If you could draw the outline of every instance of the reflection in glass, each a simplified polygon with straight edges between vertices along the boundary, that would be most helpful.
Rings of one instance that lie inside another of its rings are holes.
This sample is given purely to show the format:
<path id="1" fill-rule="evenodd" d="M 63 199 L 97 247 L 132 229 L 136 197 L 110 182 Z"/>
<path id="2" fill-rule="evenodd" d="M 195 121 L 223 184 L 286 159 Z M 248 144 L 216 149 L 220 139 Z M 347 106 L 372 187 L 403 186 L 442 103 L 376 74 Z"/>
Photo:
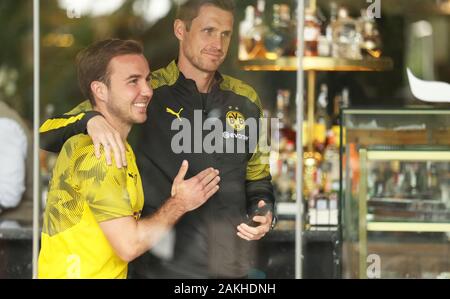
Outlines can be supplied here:
<path id="1" fill-rule="evenodd" d="M 78 89 L 75 71 L 73 64 L 77 52 L 91 43 L 98 40 L 115 37 L 126 39 L 134 39 L 142 42 L 146 51 L 145 55 L 150 62 L 153 71 L 165 66 L 178 55 L 178 42 L 173 33 L 173 24 L 176 8 L 175 2 L 179 1 L 134 0 L 123 1 L 114 8 L 111 6 L 109 11 L 104 10 L 101 15 L 92 12 L 95 8 L 91 8 L 102 1 L 92 1 L 89 8 L 72 8 L 68 5 L 70 1 L 65 1 L 66 5 L 61 5 L 62 1 L 55 0 L 42 7 L 41 13 L 42 37 L 41 108 L 43 120 L 69 111 L 84 99 Z M 252 261 L 255 265 L 251 273 L 252 277 L 259 278 L 263 277 L 274 278 L 294 278 L 294 237 L 295 217 L 287 214 L 280 222 L 276 230 L 259 243 L 258 252 L 251 256 Z M 263 95 L 268 92 L 266 83 L 252 74 L 245 73 L 237 69 L 234 63 L 237 58 L 237 42 L 232 41 L 228 59 L 223 66 L 223 73 L 248 81 Z M 154 250 L 152 256 L 148 256 L 139 261 L 145 268 L 154 269 L 168 262 L 173 256 L 171 252 L 173 243 Z M 46 153 L 42 155 L 41 172 L 46 182 L 51 177 L 54 159 L 54 154 Z M 287 88 L 294 91 L 296 77 L 290 76 L 290 80 L 293 84 Z M 271 97 L 266 95 L 261 97 L 267 101 L 264 105 L 270 107 Z M 237 11 L 238 15 L 244 3 L 237 1 L 238 7 Z M 236 18 L 235 25 L 239 23 Z"/>
<path id="2" fill-rule="evenodd" d="M 32 152 L 33 94 L 32 88 L 33 84 L 32 77 L 33 66 L 32 55 L 32 1 L 1 1 L 0 6 L 0 25 L 2 29 L 0 33 L 0 84 L 0 240 L 0 278 L 32 278 L 32 220 L 33 204 L 32 200 L 33 188 L 33 156 Z"/>

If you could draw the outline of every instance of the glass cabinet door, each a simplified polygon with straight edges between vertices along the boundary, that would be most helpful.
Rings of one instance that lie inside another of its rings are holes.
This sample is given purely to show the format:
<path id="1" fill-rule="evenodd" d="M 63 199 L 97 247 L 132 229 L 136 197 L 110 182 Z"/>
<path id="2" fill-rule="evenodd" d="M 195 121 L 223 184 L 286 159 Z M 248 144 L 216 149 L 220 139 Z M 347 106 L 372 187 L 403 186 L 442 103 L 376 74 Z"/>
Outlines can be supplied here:
<path id="1" fill-rule="evenodd" d="M 342 124 L 345 135 L 345 145 L 342 149 L 343 159 L 343 179 L 341 183 L 343 197 L 342 218 L 344 223 L 343 246 L 343 259 L 344 277 L 355 278 L 432 278 L 448 277 L 450 271 L 450 200 L 449 195 L 450 175 L 450 111 L 413 110 L 391 111 L 344 110 Z"/>

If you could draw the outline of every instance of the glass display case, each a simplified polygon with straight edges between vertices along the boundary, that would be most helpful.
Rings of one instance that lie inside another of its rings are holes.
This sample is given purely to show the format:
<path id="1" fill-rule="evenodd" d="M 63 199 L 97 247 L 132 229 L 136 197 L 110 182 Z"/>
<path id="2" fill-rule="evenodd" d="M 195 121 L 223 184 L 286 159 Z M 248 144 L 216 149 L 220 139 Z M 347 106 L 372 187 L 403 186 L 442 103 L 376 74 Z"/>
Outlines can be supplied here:
<path id="1" fill-rule="evenodd" d="M 450 110 L 355 110 L 349 109 L 342 112 L 343 146 L 340 151 L 343 156 L 341 188 L 342 201 L 341 218 L 343 225 L 343 278 L 430 278 L 449 277 L 450 270 Z"/>

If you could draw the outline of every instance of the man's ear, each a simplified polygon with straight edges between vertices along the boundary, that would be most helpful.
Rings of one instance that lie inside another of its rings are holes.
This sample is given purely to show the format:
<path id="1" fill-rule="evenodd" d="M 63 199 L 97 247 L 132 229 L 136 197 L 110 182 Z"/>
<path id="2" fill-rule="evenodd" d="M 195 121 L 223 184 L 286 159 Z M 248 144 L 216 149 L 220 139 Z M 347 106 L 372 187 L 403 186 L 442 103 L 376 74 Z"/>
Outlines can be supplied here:
<path id="1" fill-rule="evenodd" d="M 180 41 L 184 40 L 184 35 L 186 31 L 186 27 L 185 23 L 181 20 L 180 19 L 176 19 L 174 23 L 174 31 L 175 35 L 179 41 Z"/>
<path id="2" fill-rule="evenodd" d="M 91 88 L 92 94 L 95 96 L 93 97 L 103 102 L 106 102 L 108 97 L 108 90 L 107 86 L 103 82 L 97 81 L 93 81 L 90 86 Z"/>

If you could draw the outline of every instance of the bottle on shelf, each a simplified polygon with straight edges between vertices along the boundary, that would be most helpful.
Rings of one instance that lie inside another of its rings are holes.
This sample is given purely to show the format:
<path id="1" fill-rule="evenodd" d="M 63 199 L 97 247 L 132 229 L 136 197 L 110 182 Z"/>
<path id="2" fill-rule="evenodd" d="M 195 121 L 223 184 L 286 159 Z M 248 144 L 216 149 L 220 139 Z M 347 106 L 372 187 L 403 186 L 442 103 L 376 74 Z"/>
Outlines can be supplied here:
<path id="1" fill-rule="evenodd" d="M 265 0 L 257 0 L 257 7 L 255 13 L 255 22 L 253 27 L 249 33 L 249 37 L 251 37 L 252 41 L 253 48 L 249 52 L 248 59 L 267 59 L 267 51 L 265 47 L 265 38 L 269 30 L 264 20 L 265 8 L 266 4 Z"/>
<path id="2" fill-rule="evenodd" d="M 250 5 L 246 7 L 245 18 L 239 25 L 239 51 L 238 56 L 239 60 L 248 60 L 250 56 L 251 51 L 255 46 L 255 41 L 252 37 L 251 32 L 255 25 L 255 8 Z"/>
<path id="3" fill-rule="evenodd" d="M 362 9 L 360 18 L 362 39 L 360 47 L 361 47 L 362 54 L 366 57 L 370 57 L 379 58 L 382 53 L 382 44 L 380 34 L 377 28 L 377 25 L 374 18 L 369 17 L 367 14 L 367 10 Z"/>
<path id="4" fill-rule="evenodd" d="M 329 129 L 327 139 L 327 145 L 324 154 L 324 161 L 327 175 L 326 180 L 324 184 L 324 189 L 328 192 L 335 192 L 339 191 L 340 167 L 340 162 L 339 148 L 337 144 L 336 139 L 333 132 Z"/>
<path id="5" fill-rule="evenodd" d="M 413 198 L 417 198 L 419 192 L 418 185 L 418 177 L 417 173 L 418 167 L 417 163 L 413 163 L 410 165 L 408 165 L 407 169 L 408 185 L 407 194 L 408 192 L 408 197 Z"/>
<path id="6" fill-rule="evenodd" d="M 290 30 L 292 34 L 292 38 L 290 42 L 290 44 L 287 50 L 285 55 L 288 56 L 297 56 L 298 45 L 297 32 L 297 27 L 298 23 L 297 16 L 298 9 L 299 8 L 295 7 L 293 15 L 291 18 Z"/>
<path id="7" fill-rule="evenodd" d="M 340 112 L 342 108 L 348 108 L 350 105 L 350 93 L 348 88 L 344 86 L 341 93 L 336 95 L 334 99 L 333 105 L 333 109 L 331 125 L 332 127 L 339 126 L 340 126 Z"/>
<path id="8" fill-rule="evenodd" d="M 280 173 L 277 179 L 275 181 L 274 179 L 275 185 L 275 192 L 277 196 L 277 201 L 282 202 L 288 202 L 292 201 L 292 197 L 291 182 L 292 179 L 290 173 L 288 160 L 282 160 L 281 162 L 280 160 L 281 168 Z"/>
<path id="9" fill-rule="evenodd" d="M 304 167 L 304 179 L 303 192 L 305 199 L 310 199 L 314 197 L 319 191 L 319 187 L 318 183 L 320 175 L 320 165 L 322 161 L 322 155 L 318 152 L 311 152 L 305 151 L 303 159 Z"/>
<path id="10" fill-rule="evenodd" d="M 395 198 L 401 198 L 401 187 L 403 183 L 404 177 L 401 172 L 401 163 L 398 161 L 391 161 L 389 167 L 389 175 L 385 183 L 385 196 Z"/>
<path id="11" fill-rule="evenodd" d="M 350 105 L 350 92 L 348 88 L 346 87 L 344 87 L 342 91 L 342 101 L 340 109 L 341 108 L 348 108 Z"/>
<path id="12" fill-rule="evenodd" d="M 290 103 L 291 91 L 284 89 L 280 89 L 277 93 L 277 117 L 280 121 L 280 151 L 284 150 L 284 146 L 289 142 L 295 144 L 296 137 L 296 133 L 293 127 L 293 123 L 290 116 Z"/>
<path id="13" fill-rule="evenodd" d="M 344 7 L 340 7 L 338 11 L 338 17 L 332 28 L 333 35 L 332 52 L 332 56 L 336 58 L 342 58 L 358 60 L 362 58 L 360 45 L 362 40 L 361 33 L 360 23 L 354 19 L 350 17 L 348 9 Z"/>
<path id="14" fill-rule="evenodd" d="M 290 11 L 290 7 L 286 4 L 273 4 L 273 19 L 271 28 L 270 32 L 266 35 L 265 42 L 265 46 L 268 52 L 268 56 L 275 58 L 275 59 L 282 56 L 288 56 L 292 53 L 291 45 L 294 38 L 295 31 L 292 31 L 292 23 Z"/>
<path id="15" fill-rule="evenodd" d="M 335 2 L 331 2 L 330 7 L 330 18 L 328 22 L 326 22 L 326 18 L 320 10 L 318 12 L 321 17 L 322 24 L 325 24 L 321 30 L 321 34 L 318 39 L 318 56 L 323 57 L 330 57 L 332 52 L 332 27 L 335 21 L 336 21 L 337 7 Z"/>
<path id="16" fill-rule="evenodd" d="M 321 35 L 318 39 L 318 56 L 323 57 L 329 57 L 331 54 L 331 43 L 330 43 L 325 35 Z"/>
<path id="17" fill-rule="evenodd" d="M 330 126 L 330 122 L 327 109 L 328 105 L 328 88 L 326 84 L 321 84 L 318 99 L 316 103 L 316 107 L 315 111 L 316 111 L 315 119 L 316 121 L 314 131 L 314 137 L 313 141 L 315 150 L 323 153 L 326 144 L 327 132 Z"/>
<path id="18" fill-rule="evenodd" d="M 321 32 L 321 26 L 313 10 L 308 8 L 305 11 L 304 37 L 304 44 L 305 42 L 304 51 L 304 56 L 318 56 L 318 43 Z"/>
<path id="19" fill-rule="evenodd" d="M 325 37 L 327 41 L 328 47 L 327 51 L 329 51 L 328 55 L 322 55 L 325 56 L 332 56 L 333 50 L 333 28 L 335 28 L 335 24 L 337 19 L 337 14 L 338 8 L 336 2 L 332 1 L 330 3 L 330 19 L 325 29 Z M 322 48 L 322 54 L 324 50 Z"/>

